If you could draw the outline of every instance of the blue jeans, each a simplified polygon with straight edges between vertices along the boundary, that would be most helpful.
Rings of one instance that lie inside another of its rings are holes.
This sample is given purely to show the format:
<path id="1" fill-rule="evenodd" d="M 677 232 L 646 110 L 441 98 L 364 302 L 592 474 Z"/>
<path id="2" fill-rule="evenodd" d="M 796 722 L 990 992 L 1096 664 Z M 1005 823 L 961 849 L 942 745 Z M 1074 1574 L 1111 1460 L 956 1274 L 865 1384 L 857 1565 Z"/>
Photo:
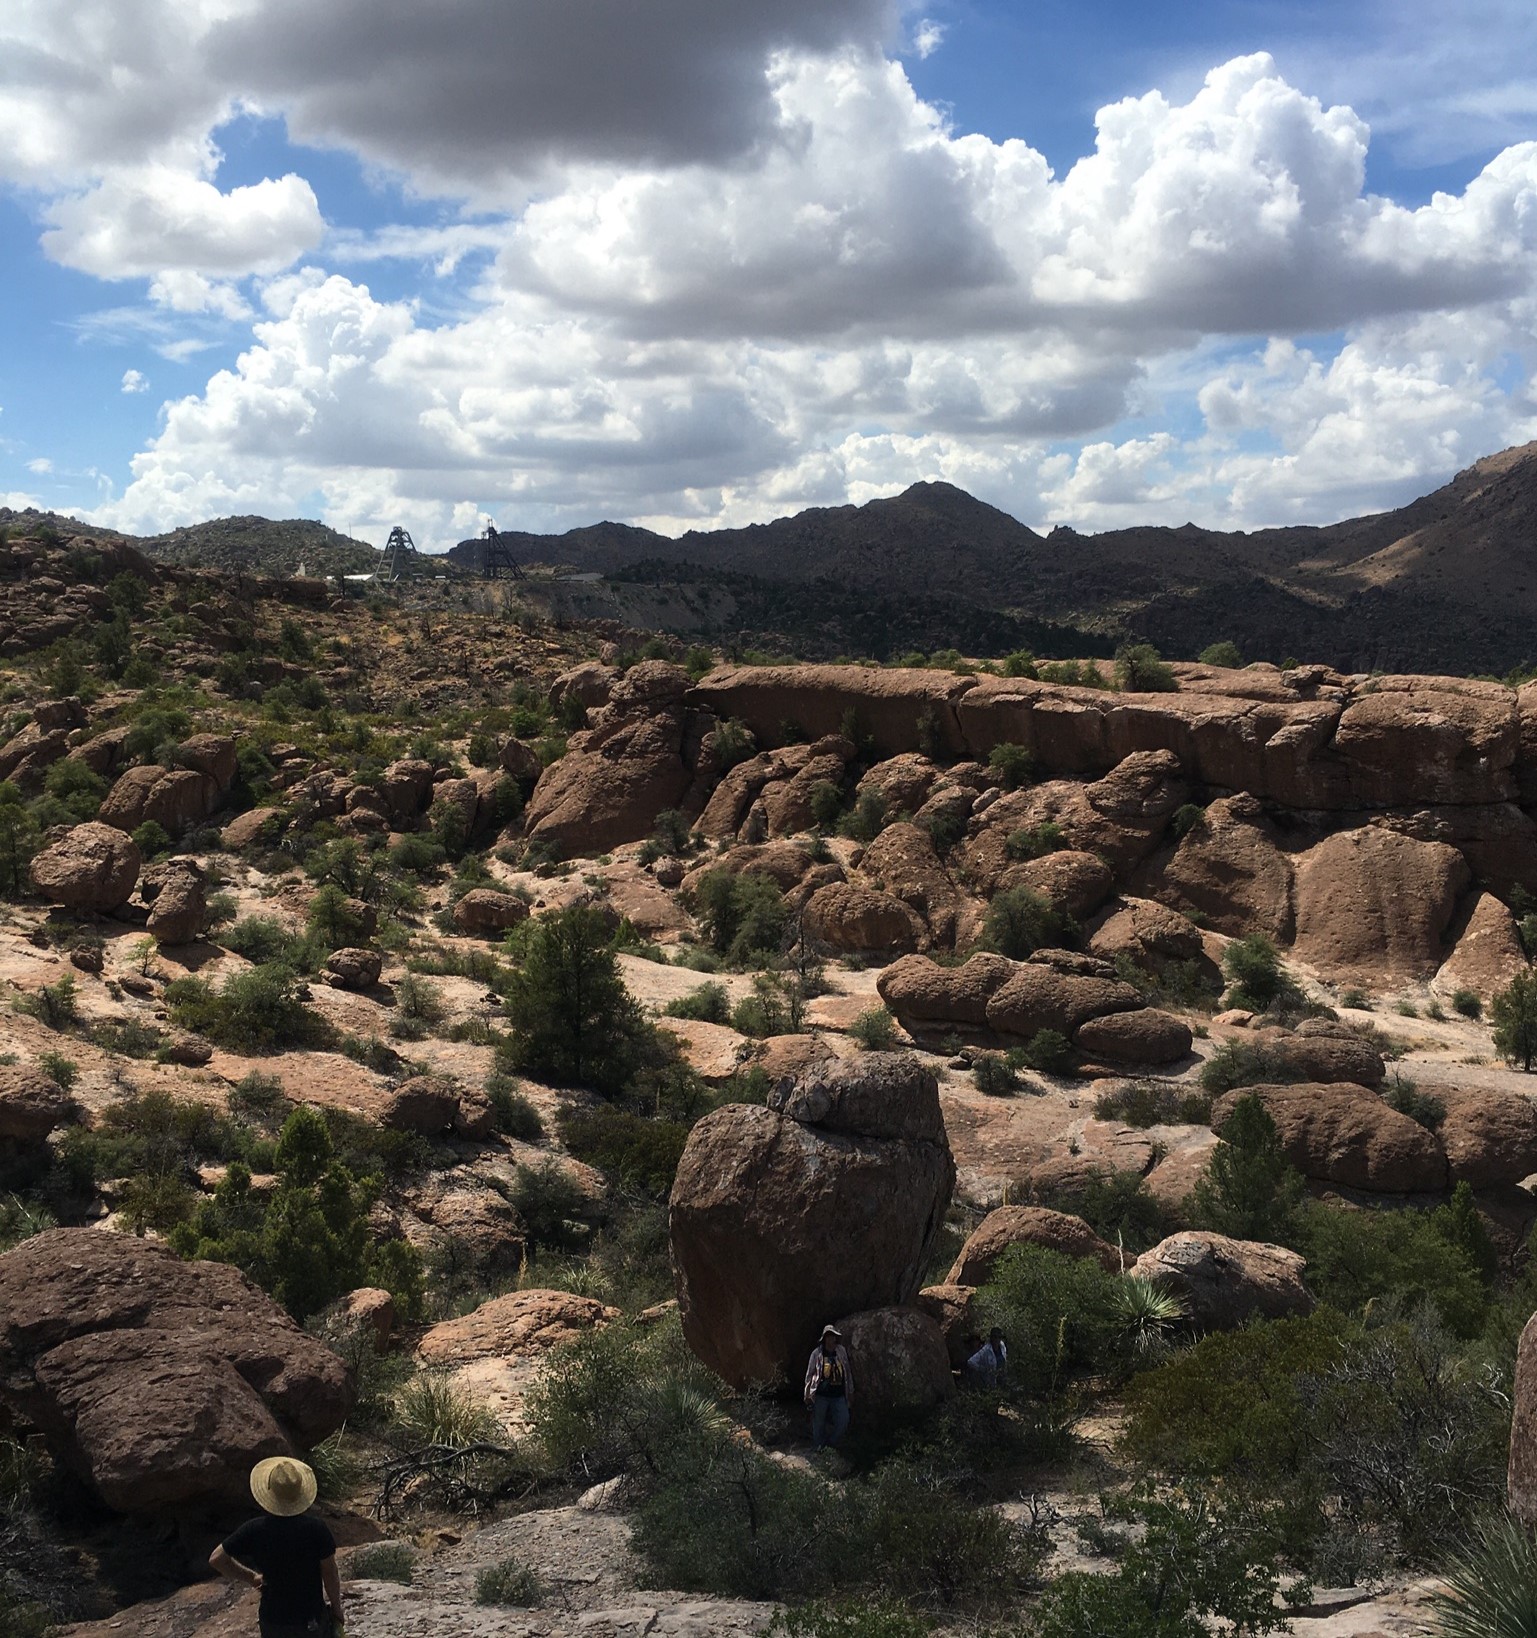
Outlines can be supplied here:
<path id="1" fill-rule="evenodd" d="M 816 1394 L 812 1403 L 812 1440 L 814 1448 L 837 1445 L 846 1433 L 849 1421 L 849 1405 L 846 1397 Z"/>

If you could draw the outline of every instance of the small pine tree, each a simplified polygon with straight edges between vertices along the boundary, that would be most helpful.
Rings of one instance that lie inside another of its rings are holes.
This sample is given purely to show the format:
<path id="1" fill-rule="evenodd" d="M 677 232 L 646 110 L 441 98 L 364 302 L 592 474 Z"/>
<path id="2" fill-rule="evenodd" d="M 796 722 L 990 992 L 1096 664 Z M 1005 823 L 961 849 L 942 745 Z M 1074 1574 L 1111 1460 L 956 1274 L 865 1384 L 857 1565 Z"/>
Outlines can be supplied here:
<path id="1" fill-rule="evenodd" d="M 1285 1158 L 1273 1118 L 1257 1095 L 1250 1094 L 1238 1099 L 1205 1175 L 1191 1193 L 1193 1218 L 1203 1227 L 1238 1239 L 1271 1242 L 1282 1241 L 1291 1233 L 1304 1192 L 1303 1180 Z"/>
<path id="2" fill-rule="evenodd" d="M 1518 974 L 1509 986 L 1493 999 L 1490 1010 L 1494 1028 L 1493 1037 L 1495 1048 L 1512 1064 L 1519 1063 L 1523 1071 L 1530 1072 L 1537 1057 L 1537 974 L 1525 972 Z"/>

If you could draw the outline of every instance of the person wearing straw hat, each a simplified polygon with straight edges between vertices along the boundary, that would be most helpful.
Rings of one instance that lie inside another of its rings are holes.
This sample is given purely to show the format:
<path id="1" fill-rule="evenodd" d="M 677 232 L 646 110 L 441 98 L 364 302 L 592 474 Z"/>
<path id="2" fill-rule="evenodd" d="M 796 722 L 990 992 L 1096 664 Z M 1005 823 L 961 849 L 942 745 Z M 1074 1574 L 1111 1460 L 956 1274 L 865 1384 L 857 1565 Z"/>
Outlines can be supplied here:
<path id="1" fill-rule="evenodd" d="M 853 1382 L 850 1358 L 839 1331 L 831 1324 L 827 1324 L 809 1359 L 804 1382 L 804 1401 L 811 1411 L 813 1448 L 836 1447 L 847 1431 L 853 1395 Z"/>
<path id="2" fill-rule="evenodd" d="M 219 1575 L 260 1589 L 258 1622 L 261 1638 L 327 1638 L 344 1633 L 340 1577 L 335 1558 L 336 1543 L 327 1525 L 308 1514 L 318 1492 L 315 1474 L 307 1464 L 290 1457 L 274 1457 L 257 1463 L 250 1475 L 250 1490 L 264 1513 L 239 1527 L 211 1553 L 209 1564 Z"/>

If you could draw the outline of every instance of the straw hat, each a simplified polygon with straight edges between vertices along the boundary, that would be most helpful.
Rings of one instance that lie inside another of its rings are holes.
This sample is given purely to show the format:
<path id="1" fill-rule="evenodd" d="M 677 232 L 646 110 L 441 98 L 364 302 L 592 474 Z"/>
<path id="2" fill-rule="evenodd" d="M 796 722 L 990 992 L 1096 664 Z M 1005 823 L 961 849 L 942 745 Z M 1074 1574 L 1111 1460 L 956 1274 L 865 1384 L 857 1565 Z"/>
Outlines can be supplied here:
<path id="1" fill-rule="evenodd" d="M 309 1465 L 290 1457 L 273 1457 L 260 1462 L 251 1470 L 250 1489 L 255 1500 L 268 1513 L 281 1517 L 295 1516 L 307 1512 L 317 1497 L 317 1479 Z"/>

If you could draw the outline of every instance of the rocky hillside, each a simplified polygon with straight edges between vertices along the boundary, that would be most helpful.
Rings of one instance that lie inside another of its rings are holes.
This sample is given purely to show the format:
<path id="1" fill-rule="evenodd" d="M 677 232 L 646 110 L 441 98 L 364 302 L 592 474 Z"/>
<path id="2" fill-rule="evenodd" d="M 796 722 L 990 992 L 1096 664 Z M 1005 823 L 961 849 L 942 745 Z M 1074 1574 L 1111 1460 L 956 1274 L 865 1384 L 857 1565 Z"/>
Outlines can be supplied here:
<path id="1" fill-rule="evenodd" d="M 1079 1638 L 1149 1633 L 1173 1596 L 1187 1631 L 1270 1622 L 1287 1594 L 1297 1638 L 1430 1634 L 1432 1585 L 1505 1498 L 1537 1523 L 1537 1297 L 1531 1254 L 1537 1217 L 1537 686 L 1293 664 L 1042 670 L 749 664 L 611 623 L 542 621 L 516 588 L 440 584 L 362 603 L 314 583 L 156 564 L 122 542 L 22 537 L 0 549 L 0 1630 L 31 1638 L 57 1619 L 83 1638 L 232 1638 L 252 1616 L 236 1591 L 200 1580 L 210 1541 L 241 1513 L 248 1464 L 287 1451 L 315 1464 L 360 1627 L 383 1634 L 759 1633 L 787 1603 L 800 1638 L 990 1630 Z M 808 1353 L 828 1321 L 843 1333 L 856 1385 L 848 1443 L 817 1452 L 799 1393 Z M 1008 1339 L 1007 1369 L 977 1361 L 994 1326 Z"/>
<path id="2" fill-rule="evenodd" d="M 1274 660 L 1301 656 L 1349 669 L 1504 672 L 1537 659 L 1530 636 L 1537 598 L 1537 444 L 1484 459 L 1429 496 L 1393 512 L 1322 527 L 1229 534 L 1196 528 L 1134 528 L 1088 536 L 1061 527 L 1045 537 L 946 483 L 916 484 L 899 496 L 854 507 L 815 509 L 765 525 L 668 538 L 608 523 L 552 537 L 509 535 L 522 560 L 613 574 L 686 581 L 685 566 L 708 584 L 730 574 L 803 587 L 821 581 L 881 598 L 943 595 L 958 602 L 1098 632 L 1149 639 L 1169 654 L 1192 655 L 1216 641 L 1234 640 L 1246 655 Z M 480 543 L 465 541 L 449 555 L 472 565 Z"/>

